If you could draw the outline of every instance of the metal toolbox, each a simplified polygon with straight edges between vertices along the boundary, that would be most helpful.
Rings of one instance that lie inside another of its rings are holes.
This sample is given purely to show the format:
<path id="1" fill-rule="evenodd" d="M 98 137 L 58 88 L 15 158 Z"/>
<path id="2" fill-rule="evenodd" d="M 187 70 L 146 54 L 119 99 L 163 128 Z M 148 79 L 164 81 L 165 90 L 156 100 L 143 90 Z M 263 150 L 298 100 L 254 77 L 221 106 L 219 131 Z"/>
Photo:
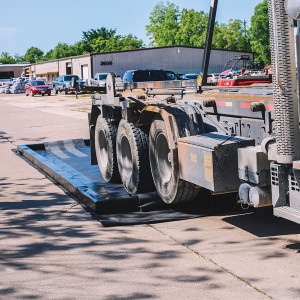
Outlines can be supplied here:
<path id="1" fill-rule="evenodd" d="M 255 140 L 242 137 L 233 137 L 214 132 L 200 135 L 187 137 L 179 139 L 178 146 L 178 150 L 180 177 L 181 178 L 187 181 L 208 189 L 216 193 L 223 193 L 237 191 L 241 182 L 238 176 L 238 160 L 237 149 L 242 147 L 253 146 Z"/>

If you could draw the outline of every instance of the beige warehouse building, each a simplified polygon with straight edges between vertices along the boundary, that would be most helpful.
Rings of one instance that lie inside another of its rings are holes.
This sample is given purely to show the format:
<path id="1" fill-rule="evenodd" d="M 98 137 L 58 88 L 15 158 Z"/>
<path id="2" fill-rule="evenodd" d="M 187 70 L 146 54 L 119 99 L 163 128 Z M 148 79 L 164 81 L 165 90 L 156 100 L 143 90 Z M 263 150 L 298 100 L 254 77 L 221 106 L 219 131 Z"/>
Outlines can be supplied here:
<path id="1" fill-rule="evenodd" d="M 83 56 L 70 57 L 56 60 L 33 64 L 25 68 L 25 72 L 26 76 L 30 76 L 46 78 L 48 82 L 50 82 L 60 75 L 71 74 L 75 74 L 82 78 L 86 79 L 91 77 L 91 55 L 81 55 Z"/>
<path id="2" fill-rule="evenodd" d="M 22 76 L 22 74 L 24 70 L 24 68 L 28 68 L 30 67 L 30 63 L 26 63 L 10 64 L 4 64 L 0 63 L 0 80 L 14 78 Z"/>
<path id="3" fill-rule="evenodd" d="M 109 72 L 113 72 L 122 77 L 126 70 L 137 69 L 160 69 L 171 70 L 178 73 L 195 73 L 199 74 L 201 72 L 204 49 L 197 47 L 173 46 L 168 47 L 146 48 L 134 50 L 92 54 L 83 55 L 59 59 L 51 61 L 33 64 L 25 68 L 25 72 L 26 76 L 45 77 L 49 83 L 59 75 L 73 74 L 77 75 L 83 79 L 93 78 L 96 73 Z M 212 49 L 209 68 L 209 73 L 217 73 L 221 71 L 226 63 L 231 59 L 238 56 L 244 55 L 248 55 L 253 62 L 255 53 L 251 52 L 232 51 L 217 49 Z"/>

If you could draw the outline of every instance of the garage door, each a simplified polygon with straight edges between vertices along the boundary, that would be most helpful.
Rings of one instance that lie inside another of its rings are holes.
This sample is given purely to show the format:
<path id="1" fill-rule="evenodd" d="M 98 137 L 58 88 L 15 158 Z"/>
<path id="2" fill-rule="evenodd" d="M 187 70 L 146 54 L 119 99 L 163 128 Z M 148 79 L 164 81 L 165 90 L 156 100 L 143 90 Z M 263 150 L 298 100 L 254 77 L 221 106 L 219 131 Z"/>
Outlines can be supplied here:
<path id="1" fill-rule="evenodd" d="M 88 65 L 86 64 L 87 65 L 82 65 L 81 68 L 81 76 L 83 80 L 84 80 L 88 79 L 89 75 L 88 69 Z"/>
<path id="2" fill-rule="evenodd" d="M 9 79 L 14 77 L 14 72 L 12 71 L 2 71 L 4 72 L 0 72 L 0 79 Z"/>

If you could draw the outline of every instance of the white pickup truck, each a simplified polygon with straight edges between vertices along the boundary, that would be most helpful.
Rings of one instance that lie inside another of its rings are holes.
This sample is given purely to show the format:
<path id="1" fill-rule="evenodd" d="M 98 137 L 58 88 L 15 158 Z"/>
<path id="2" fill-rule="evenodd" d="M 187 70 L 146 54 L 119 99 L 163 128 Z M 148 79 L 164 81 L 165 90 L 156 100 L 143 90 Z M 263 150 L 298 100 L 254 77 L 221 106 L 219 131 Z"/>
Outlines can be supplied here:
<path id="1" fill-rule="evenodd" d="M 89 79 L 89 84 L 87 85 L 93 86 L 97 86 L 104 87 L 106 86 L 106 82 L 107 74 L 109 73 L 96 73 L 94 77 L 94 78 Z"/>

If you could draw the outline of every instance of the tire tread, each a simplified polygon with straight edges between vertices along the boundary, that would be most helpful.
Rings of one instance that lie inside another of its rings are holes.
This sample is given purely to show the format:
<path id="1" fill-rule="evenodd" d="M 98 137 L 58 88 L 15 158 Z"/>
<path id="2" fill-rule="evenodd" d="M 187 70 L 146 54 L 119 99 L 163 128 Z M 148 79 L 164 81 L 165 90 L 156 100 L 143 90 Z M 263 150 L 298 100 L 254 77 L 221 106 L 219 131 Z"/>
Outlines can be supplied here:
<path id="1" fill-rule="evenodd" d="M 168 184 L 169 185 L 167 189 L 163 189 L 161 186 L 161 180 L 158 175 L 157 169 L 157 163 L 155 159 L 155 154 L 154 154 L 157 149 L 152 149 L 154 150 L 150 150 L 150 158 L 154 160 L 151 163 L 152 173 L 155 181 L 157 190 L 161 197 L 163 201 L 169 204 L 177 204 L 194 200 L 198 196 L 200 192 L 200 187 L 194 184 L 179 178 L 179 171 L 176 166 L 178 163 L 176 157 L 173 163 L 173 173 L 172 178 Z M 162 118 L 158 118 L 153 121 L 151 126 L 150 133 L 150 138 L 153 143 L 156 132 L 163 132 L 166 136 L 165 132 L 165 128 Z M 155 148 L 154 144 L 151 146 Z"/>
<path id="2" fill-rule="evenodd" d="M 134 145 L 131 145 L 131 151 L 134 152 L 133 157 L 136 168 L 135 170 L 137 178 L 138 178 L 136 182 L 131 181 L 131 186 L 129 187 L 125 186 L 124 181 L 123 183 L 128 192 L 134 193 L 134 194 L 138 193 L 142 193 L 149 192 L 155 190 L 154 184 L 152 179 L 149 158 L 149 138 L 147 134 L 140 128 L 136 127 L 133 123 L 130 123 L 124 120 L 119 123 L 124 128 L 125 128 L 134 141 Z"/>
<path id="3" fill-rule="evenodd" d="M 103 173 L 100 167 L 99 162 L 98 163 L 100 171 L 105 181 L 115 183 L 119 183 L 120 181 L 120 176 L 118 168 L 116 150 L 116 138 L 117 128 L 114 122 L 109 119 L 105 118 L 103 118 L 99 116 L 97 120 L 96 127 L 97 129 L 97 123 L 100 122 L 105 123 L 101 125 L 104 130 L 107 130 L 108 136 L 109 139 L 112 144 L 111 154 L 112 160 L 111 160 L 109 165 L 109 169 L 105 170 L 107 174 L 103 174 Z M 96 132 L 95 132 L 95 136 L 98 133 Z M 96 141 L 96 136 L 95 137 L 95 143 Z"/>

